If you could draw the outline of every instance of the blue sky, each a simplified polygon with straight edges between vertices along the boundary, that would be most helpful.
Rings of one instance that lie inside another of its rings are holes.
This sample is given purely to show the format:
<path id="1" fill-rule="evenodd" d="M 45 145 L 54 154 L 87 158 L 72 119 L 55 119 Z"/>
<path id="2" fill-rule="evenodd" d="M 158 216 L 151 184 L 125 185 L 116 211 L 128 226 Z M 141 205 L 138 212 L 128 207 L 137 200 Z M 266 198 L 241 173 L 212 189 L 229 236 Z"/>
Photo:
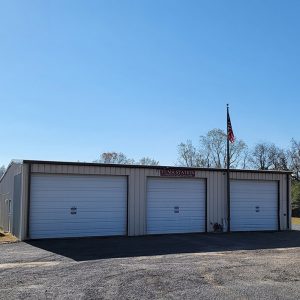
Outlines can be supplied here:
<path id="1" fill-rule="evenodd" d="M 11 1 L 0 2 L 0 108 L 1 113 L 0 150 L 0 164 L 7 164 L 12 158 L 82 161 L 93 161 L 104 151 L 121 151 L 134 158 L 149 156 L 159 160 L 161 164 L 174 164 L 177 159 L 177 144 L 190 138 L 197 144 L 199 136 L 214 128 L 226 128 L 226 103 L 230 102 L 232 124 L 236 135 L 246 141 L 250 146 L 259 141 L 271 141 L 285 148 L 292 137 L 300 139 L 299 121 L 300 101 L 300 1 L 278 1 L 274 0 L 254 1 L 149 1 Z"/>

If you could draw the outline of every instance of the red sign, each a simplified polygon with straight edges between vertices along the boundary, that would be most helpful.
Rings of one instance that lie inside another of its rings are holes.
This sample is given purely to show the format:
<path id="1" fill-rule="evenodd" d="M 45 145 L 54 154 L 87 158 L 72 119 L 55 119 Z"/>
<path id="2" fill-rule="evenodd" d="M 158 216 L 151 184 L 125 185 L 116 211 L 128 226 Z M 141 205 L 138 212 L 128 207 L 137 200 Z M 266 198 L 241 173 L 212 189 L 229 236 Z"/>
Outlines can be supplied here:
<path id="1" fill-rule="evenodd" d="M 161 169 L 160 172 L 160 176 L 171 177 L 195 177 L 195 172 L 194 170 L 178 169 Z"/>

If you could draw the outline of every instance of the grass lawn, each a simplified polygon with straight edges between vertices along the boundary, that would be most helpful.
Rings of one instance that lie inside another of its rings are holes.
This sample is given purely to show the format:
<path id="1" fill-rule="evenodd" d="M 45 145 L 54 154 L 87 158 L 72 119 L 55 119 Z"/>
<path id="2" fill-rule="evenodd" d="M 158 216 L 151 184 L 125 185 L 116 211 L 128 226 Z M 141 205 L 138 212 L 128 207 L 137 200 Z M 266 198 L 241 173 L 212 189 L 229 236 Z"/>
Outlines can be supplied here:
<path id="1" fill-rule="evenodd" d="M 292 224 L 299 225 L 300 225 L 300 218 L 293 217 L 292 220 Z"/>

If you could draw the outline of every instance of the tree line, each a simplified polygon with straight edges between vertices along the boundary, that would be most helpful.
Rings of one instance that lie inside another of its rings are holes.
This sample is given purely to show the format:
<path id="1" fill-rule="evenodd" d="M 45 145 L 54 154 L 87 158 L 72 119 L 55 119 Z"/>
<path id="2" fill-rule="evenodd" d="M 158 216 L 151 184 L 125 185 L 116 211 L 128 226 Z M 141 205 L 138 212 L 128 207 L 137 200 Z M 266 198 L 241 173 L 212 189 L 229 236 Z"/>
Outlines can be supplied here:
<path id="1" fill-rule="evenodd" d="M 230 145 L 230 168 L 266 170 L 291 170 L 297 180 L 299 180 L 300 170 L 300 143 L 293 138 L 288 149 L 284 149 L 277 146 L 273 143 L 264 142 L 255 144 L 251 149 L 242 139 L 237 139 L 234 143 Z M 179 165 L 188 167 L 227 168 L 227 153 L 226 155 L 227 135 L 222 129 L 214 129 L 209 131 L 206 135 L 200 136 L 199 144 L 195 146 L 190 140 L 180 143 L 178 147 L 178 161 Z"/>
<path id="2" fill-rule="evenodd" d="M 159 161 L 149 157 L 142 157 L 141 159 L 137 160 L 128 157 L 128 156 L 121 152 L 103 152 L 102 154 L 101 152 L 99 159 L 92 161 L 96 163 L 117 164 L 138 165 L 148 165 L 157 166 L 159 165 Z"/>
<path id="3" fill-rule="evenodd" d="M 292 203 L 294 215 L 300 216 L 300 142 L 292 138 L 289 147 L 285 148 L 281 148 L 273 143 L 262 142 L 256 144 L 250 148 L 242 139 L 236 139 L 235 143 L 231 144 L 230 149 L 230 168 L 234 169 L 238 168 L 243 169 L 270 170 L 275 170 L 284 171 L 288 170 L 292 171 Z M 226 152 L 227 144 L 227 135 L 222 129 L 214 129 L 199 137 L 199 142 L 196 146 L 189 140 L 178 145 L 178 166 L 217 168 L 227 168 L 227 156 Z"/>

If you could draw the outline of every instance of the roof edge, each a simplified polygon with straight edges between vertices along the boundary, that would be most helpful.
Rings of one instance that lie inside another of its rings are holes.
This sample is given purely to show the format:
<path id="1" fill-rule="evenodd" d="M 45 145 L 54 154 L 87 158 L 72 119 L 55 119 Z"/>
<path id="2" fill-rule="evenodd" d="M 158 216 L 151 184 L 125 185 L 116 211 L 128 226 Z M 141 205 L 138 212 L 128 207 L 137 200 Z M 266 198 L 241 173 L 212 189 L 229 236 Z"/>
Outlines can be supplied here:
<path id="1" fill-rule="evenodd" d="M 88 166 L 111 167 L 129 168 L 133 168 L 156 169 L 185 169 L 199 171 L 227 172 L 227 169 L 221 168 L 210 168 L 190 167 L 168 166 L 161 166 L 141 165 L 119 164 L 107 164 L 103 163 L 83 162 L 74 162 L 58 161 L 36 160 L 23 160 L 23 163 L 30 164 L 39 164 L 62 165 L 67 165 Z M 231 169 L 231 172 L 238 172 L 257 173 L 280 174 L 291 174 L 294 172 L 290 171 L 268 170 L 241 169 Z"/>

